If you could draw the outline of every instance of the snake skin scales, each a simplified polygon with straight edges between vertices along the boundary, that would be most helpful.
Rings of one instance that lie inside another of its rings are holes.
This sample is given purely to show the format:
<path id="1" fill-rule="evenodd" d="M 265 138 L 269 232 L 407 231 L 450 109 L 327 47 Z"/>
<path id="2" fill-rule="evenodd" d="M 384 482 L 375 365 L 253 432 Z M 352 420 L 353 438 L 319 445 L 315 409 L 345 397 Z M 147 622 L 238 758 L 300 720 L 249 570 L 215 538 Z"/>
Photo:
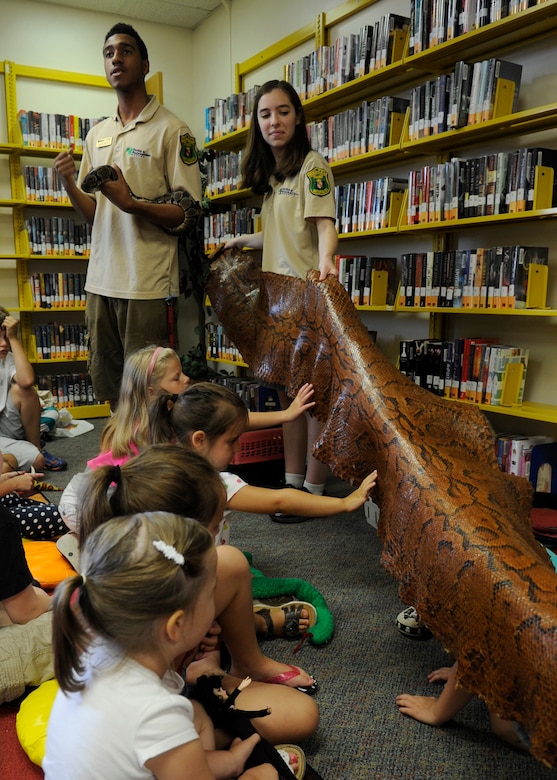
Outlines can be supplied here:
<path id="1" fill-rule="evenodd" d="M 493 431 L 478 408 L 438 398 L 402 375 L 373 344 L 346 292 L 335 279 L 318 282 L 316 272 L 309 272 L 307 281 L 262 271 L 249 254 L 228 250 L 213 258 L 207 288 L 213 308 L 257 379 L 284 385 L 292 398 L 304 381 L 315 384 L 315 416 L 326 424 L 313 452 L 338 477 L 356 485 L 372 469 L 378 468 L 377 502 L 381 511 L 379 531 L 383 544 L 382 563 L 398 582 L 401 601 L 415 606 L 424 622 L 459 663 L 458 684 L 482 698 L 492 711 L 508 719 L 518 720 L 530 734 L 532 755 L 551 767 L 557 760 L 557 576 L 542 546 L 533 538 L 529 517 L 533 490 L 527 480 L 500 472 L 496 461 Z"/>

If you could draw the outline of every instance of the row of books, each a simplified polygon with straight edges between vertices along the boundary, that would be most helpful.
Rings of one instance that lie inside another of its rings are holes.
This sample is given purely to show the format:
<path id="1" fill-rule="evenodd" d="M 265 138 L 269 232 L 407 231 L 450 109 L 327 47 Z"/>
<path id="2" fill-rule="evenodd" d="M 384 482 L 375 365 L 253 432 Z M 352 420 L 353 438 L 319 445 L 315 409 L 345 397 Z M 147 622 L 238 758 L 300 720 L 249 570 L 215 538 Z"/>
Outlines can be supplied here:
<path id="1" fill-rule="evenodd" d="M 404 340 L 400 342 L 399 355 L 399 370 L 417 384 L 440 396 L 474 403 L 495 406 L 501 405 L 508 367 L 513 364 L 520 369 L 511 403 L 520 405 L 523 401 L 529 354 L 529 348 L 497 343 L 495 338 L 458 338 L 452 341 L 434 340 Z"/>
<path id="2" fill-rule="evenodd" d="M 77 223 L 72 218 L 50 217 L 46 218 L 33 216 L 25 222 L 29 241 L 30 253 L 37 255 L 68 255 L 89 256 L 91 249 L 91 226 L 86 223 Z"/>
<path id="3" fill-rule="evenodd" d="M 411 0 L 411 16 L 409 54 L 415 54 L 506 17 L 523 11 L 530 7 L 540 4 L 546 0 Z"/>
<path id="4" fill-rule="evenodd" d="M 241 177 L 241 166 L 244 153 L 244 149 L 237 152 L 216 152 L 206 159 L 207 187 L 207 195 L 210 197 L 239 189 Z"/>
<path id="5" fill-rule="evenodd" d="M 205 143 L 209 143 L 225 135 L 249 126 L 255 95 L 260 86 L 256 85 L 244 92 L 233 93 L 226 98 L 215 98 L 214 105 L 205 108 Z"/>
<path id="6" fill-rule="evenodd" d="M 335 260 L 339 275 L 339 280 L 349 295 L 353 303 L 358 306 L 370 306 L 371 299 L 372 271 L 386 271 L 388 280 L 387 284 L 386 305 L 392 306 L 396 303 L 397 257 L 379 257 L 348 255 L 336 255 Z"/>
<path id="7" fill-rule="evenodd" d="M 360 77 L 385 67 L 401 55 L 394 44 L 396 31 L 404 33 L 408 30 L 410 23 L 409 17 L 389 12 L 373 24 L 363 25 L 358 32 L 339 36 L 331 46 L 324 45 L 286 66 L 287 79 L 294 87 L 303 101 Z"/>
<path id="8" fill-rule="evenodd" d="M 86 303 L 85 280 L 87 275 L 83 273 L 53 272 L 32 273 L 29 278 L 34 308 L 42 309 L 84 308 Z"/>
<path id="9" fill-rule="evenodd" d="M 557 170 L 557 150 L 538 147 L 526 147 L 510 152 L 501 152 L 468 159 L 454 157 L 446 162 L 409 171 L 407 219 L 408 224 L 430 223 L 442 221 L 509 213 L 531 211 L 534 206 L 536 166 L 543 166 Z M 548 194 L 551 206 L 556 202 L 555 180 L 553 188 Z"/>
<path id="10" fill-rule="evenodd" d="M 538 247 L 518 245 L 504 246 L 499 245 L 495 247 L 402 254 L 401 260 L 399 298 L 398 307 L 502 309 L 525 309 L 527 304 L 530 266 L 548 266 L 548 247 Z M 535 308 L 543 308 L 541 303 Z"/>
<path id="11" fill-rule="evenodd" d="M 322 46 L 286 66 L 286 78 L 295 88 L 303 101 L 367 74 L 385 67 L 400 58 L 403 49 L 397 50 L 395 43 L 397 33 L 409 35 L 409 55 L 415 54 L 477 28 L 524 10 L 547 0 L 411 0 L 411 16 L 392 13 L 386 15 L 372 25 L 363 25 L 358 32 L 340 36 L 332 46 Z M 214 105 L 205 109 L 206 143 L 247 126 L 250 120 L 254 94 L 258 86 L 245 93 L 235 93 L 226 98 L 217 99 Z"/>
<path id="12" fill-rule="evenodd" d="M 407 187 L 406 180 L 390 177 L 383 177 L 379 179 L 360 182 L 351 182 L 346 185 L 335 185 L 336 218 L 337 233 L 342 234 L 365 231 L 383 229 L 389 226 L 391 199 L 393 193 L 403 193 Z"/>
<path id="13" fill-rule="evenodd" d="M 205 251 L 209 251 L 215 248 L 224 241 L 241 234 L 258 232 L 260 229 L 260 210 L 252 207 L 243 207 L 241 208 L 235 208 L 222 212 L 209 215 L 204 218 L 204 245 Z"/>
<path id="14" fill-rule="evenodd" d="M 258 382 L 246 377 L 240 377 L 224 374 L 218 374 L 217 382 L 233 391 L 242 399 L 249 411 L 255 412 L 276 411 L 280 411 L 281 407 L 277 391 L 273 389 L 261 386 Z"/>
<path id="15" fill-rule="evenodd" d="M 307 129 L 312 147 L 331 163 L 387 147 L 392 143 L 391 130 L 394 116 L 401 115 L 401 120 L 409 106 L 409 99 L 390 96 L 385 96 L 374 101 L 363 101 L 361 105 L 329 117 L 319 122 L 309 123 Z M 207 190 L 209 197 L 238 189 L 241 177 L 240 170 L 243 154 L 243 150 L 239 152 L 218 152 L 211 155 L 206 162 L 208 183 Z"/>
<path id="16" fill-rule="evenodd" d="M 530 479 L 530 466 L 533 448 L 539 445 L 552 443 L 553 439 L 551 436 L 543 435 L 530 436 L 518 434 L 497 434 L 495 438 L 495 448 L 498 464 L 502 471 Z"/>
<path id="17" fill-rule="evenodd" d="M 91 377 L 86 373 L 69 373 L 67 374 L 45 375 L 38 375 L 38 386 L 39 390 L 50 391 L 55 399 L 58 408 L 91 405 L 99 403 L 95 398 Z"/>
<path id="18" fill-rule="evenodd" d="M 86 359 L 88 355 L 87 340 L 87 330 L 85 324 L 77 324 L 52 322 L 46 324 L 33 326 L 33 335 L 35 343 L 37 359 L 40 361 L 53 359 L 58 360 L 75 360 Z"/>
<path id="19" fill-rule="evenodd" d="M 328 117 L 321 121 L 308 124 L 308 132 L 312 147 L 318 151 L 331 163 L 388 147 L 393 142 L 391 134 L 393 115 L 404 114 L 410 106 L 409 139 L 414 140 L 490 119 L 493 115 L 495 90 L 498 79 L 503 78 L 515 83 L 512 110 L 517 110 L 522 65 L 492 58 L 471 64 L 460 60 L 450 74 L 444 74 L 411 90 L 411 99 L 385 96 L 373 101 L 363 101 L 361 105 Z M 220 153 L 208 162 L 209 195 L 228 191 L 238 184 L 241 153 Z"/>
<path id="20" fill-rule="evenodd" d="M 25 165 L 22 171 L 25 184 L 26 200 L 30 202 L 46 202 L 59 204 L 64 203 L 69 203 L 70 201 L 62 184 L 60 176 L 56 168 L 52 166 L 45 166 L 41 165 L 33 166 Z"/>
<path id="21" fill-rule="evenodd" d="M 389 96 L 385 96 L 374 101 L 365 101 L 359 106 L 329 117 L 319 122 L 308 124 L 308 132 L 312 147 L 318 151 L 330 162 L 340 161 L 358 155 L 385 148 L 391 145 L 391 129 L 394 115 L 399 114 L 403 117 L 409 105 L 409 99 Z"/>
<path id="22" fill-rule="evenodd" d="M 221 323 L 207 323 L 206 328 L 206 338 L 207 350 L 206 355 L 208 360 L 225 360 L 240 363 L 244 361 L 238 349 L 230 339 Z"/>
<path id="23" fill-rule="evenodd" d="M 477 124 L 493 118 L 494 114 L 496 89 L 499 79 L 504 79 L 514 84 L 510 113 L 517 110 L 522 68 L 520 64 L 494 58 L 470 64 L 463 61 L 457 62 L 453 71 L 448 74 L 441 74 L 435 78 L 411 90 L 409 129 L 409 139 L 412 141 L 468 125 Z"/>
<path id="24" fill-rule="evenodd" d="M 67 115 L 34 111 L 20 110 L 17 115 L 22 135 L 23 146 L 56 149 L 70 148 L 78 152 L 82 151 L 85 138 L 90 129 L 103 118 L 82 118 L 75 115 Z"/>

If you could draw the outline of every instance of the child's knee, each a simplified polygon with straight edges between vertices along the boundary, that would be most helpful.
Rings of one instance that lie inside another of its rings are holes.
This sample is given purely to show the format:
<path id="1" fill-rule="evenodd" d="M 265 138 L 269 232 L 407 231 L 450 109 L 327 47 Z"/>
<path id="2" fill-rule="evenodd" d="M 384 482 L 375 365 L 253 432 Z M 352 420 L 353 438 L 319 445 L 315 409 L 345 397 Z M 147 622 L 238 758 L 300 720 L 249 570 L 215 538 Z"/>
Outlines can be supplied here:
<path id="1" fill-rule="evenodd" d="M 237 548 L 230 545 L 219 545 L 217 548 L 218 566 L 220 571 L 225 571 L 239 577 L 250 576 L 249 564 L 244 554 Z"/>
<path id="2" fill-rule="evenodd" d="M 10 397 L 17 410 L 21 412 L 22 408 L 35 408 L 40 411 L 40 402 L 38 394 L 34 386 L 24 387 L 17 384 L 13 384 L 10 390 Z"/>

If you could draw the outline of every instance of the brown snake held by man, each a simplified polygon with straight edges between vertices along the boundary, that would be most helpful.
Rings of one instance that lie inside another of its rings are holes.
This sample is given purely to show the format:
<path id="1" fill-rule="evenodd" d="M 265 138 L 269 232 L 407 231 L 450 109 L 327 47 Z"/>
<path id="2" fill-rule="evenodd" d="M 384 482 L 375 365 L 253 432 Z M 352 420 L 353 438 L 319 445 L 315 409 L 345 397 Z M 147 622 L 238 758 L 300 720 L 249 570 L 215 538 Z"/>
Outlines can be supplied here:
<path id="1" fill-rule="evenodd" d="M 401 601 L 414 605 L 429 628 L 458 662 L 458 684 L 482 698 L 493 712 L 521 723 L 530 735 L 532 754 L 549 766 L 557 763 L 557 576 L 544 549 L 534 538 L 529 520 L 532 492 L 527 480 L 500 472 L 495 455 L 493 433 L 484 415 L 476 408 L 439 398 L 414 384 L 390 364 L 371 340 L 344 288 L 333 278 L 321 283 L 311 271 L 307 281 L 261 271 L 249 254 L 227 251 L 213 259 L 207 287 L 211 303 L 229 335 L 258 379 L 284 385 L 292 398 L 304 381 L 315 385 L 315 416 L 326 423 L 313 452 L 338 477 L 357 485 L 374 467 L 379 471 L 376 500 L 381 510 L 379 532 L 383 542 L 382 564 L 398 580 Z"/>

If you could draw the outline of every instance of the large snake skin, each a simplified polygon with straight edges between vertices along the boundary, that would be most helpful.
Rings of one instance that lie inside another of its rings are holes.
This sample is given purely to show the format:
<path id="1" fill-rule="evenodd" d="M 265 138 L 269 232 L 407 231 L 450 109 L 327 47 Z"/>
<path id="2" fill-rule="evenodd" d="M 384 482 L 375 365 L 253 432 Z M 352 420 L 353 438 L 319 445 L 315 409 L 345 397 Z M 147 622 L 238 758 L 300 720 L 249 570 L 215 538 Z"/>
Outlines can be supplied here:
<path id="1" fill-rule="evenodd" d="M 335 476 L 356 484 L 375 467 L 378 471 L 377 501 L 381 511 L 379 530 L 383 543 L 382 563 L 398 581 L 401 601 L 415 605 L 426 624 L 458 662 L 458 683 L 482 698 L 493 712 L 520 722 L 530 735 L 532 754 L 549 766 L 557 762 L 557 577 L 542 546 L 534 539 L 529 520 L 532 492 L 527 480 L 502 473 L 497 466 L 492 430 L 483 414 L 476 408 L 438 398 L 401 375 L 372 342 L 349 298 L 337 280 L 318 281 L 313 271 L 306 281 L 261 271 L 249 254 L 227 251 L 212 261 L 207 290 L 217 315 L 257 378 L 284 385 L 292 397 L 303 382 L 315 383 L 315 416 L 326 424 L 314 451 L 318 459 L 329 464 Z"/>

